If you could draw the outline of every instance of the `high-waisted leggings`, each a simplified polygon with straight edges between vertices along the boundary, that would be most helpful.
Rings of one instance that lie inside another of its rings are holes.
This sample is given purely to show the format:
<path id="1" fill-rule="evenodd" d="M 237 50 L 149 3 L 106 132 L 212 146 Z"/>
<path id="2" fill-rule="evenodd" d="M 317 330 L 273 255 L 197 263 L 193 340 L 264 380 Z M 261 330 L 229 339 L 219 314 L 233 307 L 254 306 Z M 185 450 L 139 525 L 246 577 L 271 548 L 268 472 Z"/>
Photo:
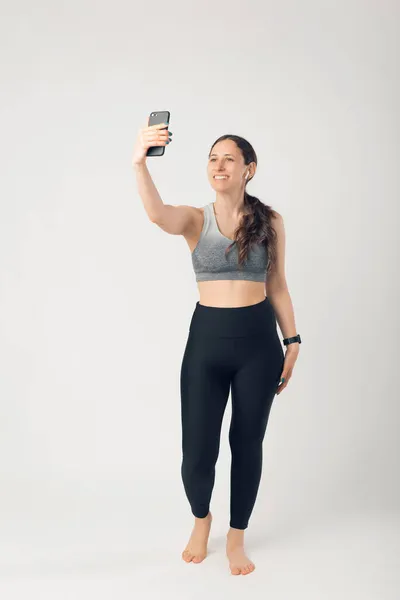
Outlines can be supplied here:
<path id="1" fill-rule="evenodd" d="M 230 390 L 232 402 L 232 412 L 229 433 L 229 443 L 231 451 L 230 508 L 230 527 L 240 529 L 246 529 L 256 500 L 262 471 L 262 446 L 270 411 L 283 367 L 284 355 L 277 331 L 275 313 L 267 297 L 263 301 L 248 306 L 227 308 L 205 306 L 197 302 L 191 319 L 187 341 L 182 362 L 180 379 L 181 393 L 182 449 L 181 473 L 185 491 L 193 514 L 201 519 L 208 515 L 215 478 L 215 467 L 219 452 L 222 421 Z"/>

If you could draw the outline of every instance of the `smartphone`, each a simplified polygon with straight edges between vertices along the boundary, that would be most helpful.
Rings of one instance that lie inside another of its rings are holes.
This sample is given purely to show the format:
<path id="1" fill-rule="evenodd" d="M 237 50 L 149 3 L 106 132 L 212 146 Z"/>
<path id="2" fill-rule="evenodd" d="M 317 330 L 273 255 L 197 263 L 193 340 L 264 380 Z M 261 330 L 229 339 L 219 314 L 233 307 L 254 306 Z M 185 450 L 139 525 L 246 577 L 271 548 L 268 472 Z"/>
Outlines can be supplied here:
<path id="1" fill-rule="evenodd" d="M 164 123 L 169 123 L 170 119 L 170 111 L 159 111 L 157 112 L 151 112 L 149 117 L 149 121 L 148 125 L 150 126 L 155 124 Z M 152 146 L 147 149 L 146 156 L 162 156 L 165 150 L 165 146 Z M 168 125 L 167 127 L 162 129 L 168 129 Z"/>

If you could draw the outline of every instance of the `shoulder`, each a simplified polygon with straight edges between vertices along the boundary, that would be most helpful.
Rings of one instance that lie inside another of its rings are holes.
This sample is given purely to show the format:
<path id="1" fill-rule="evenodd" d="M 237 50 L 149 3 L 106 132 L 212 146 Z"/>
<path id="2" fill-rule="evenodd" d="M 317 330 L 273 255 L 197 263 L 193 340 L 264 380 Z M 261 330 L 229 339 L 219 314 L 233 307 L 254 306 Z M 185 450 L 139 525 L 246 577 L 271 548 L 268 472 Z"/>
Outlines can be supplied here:
<path id="1" fill-rule="evenodd" d="M 196 207 L 189 205 L 170 205 L 175 208 L 179 209 L 184 212 L 193 217 L 201 217 L 204 211 L 205 207 L 206 206 L 200 207 Z"/>
<path id="2" fill-rule="evenodd" d="M 273 209 L 271 209 L 271 214 L 275 222 L 283 221 L 283 218 L 281 214 L 280 213 Z"/>
<path id="3" fill-rule="evenodd" d="M 284 222 L 283 218 L 281 214 L 275 210 L 271 209 L 271 213 L 272 217 L 271 223 L 274 229 L 276 230 L 277 234 L 285 232 L 284 231 Z"/>
<path id="4" fill-rule="evenodd" d="M 199 207 L 189 206 L 184 206 L 190 216 L 188 220 L 188 225 L 183 233 L 184 236 L 188 242 L 198 239 L 203 228 L 205 221 L 205 212 L 206 206 Z"/>
<path id="5" fill-rule="evenodd" d="M 188 205 L 169 205 L 173 207 L 176 213 L 182 215 L 186 222 L 186 225 L 189 230 L 194 227 L 196 228 L 197 224 L 202 221 L 203 217 L 203 211 L 204 207 L 200 208 Z"/>
<path id="6" fill-rule="evenodd" d="M 171 204 L 170 206 L 171 206 L 177 209 L 183 210 L 190 213 L 194 214 L 201 209 L 190 205 L 182 205 L 184 204 L 179 205 L 175 205 Z"/>

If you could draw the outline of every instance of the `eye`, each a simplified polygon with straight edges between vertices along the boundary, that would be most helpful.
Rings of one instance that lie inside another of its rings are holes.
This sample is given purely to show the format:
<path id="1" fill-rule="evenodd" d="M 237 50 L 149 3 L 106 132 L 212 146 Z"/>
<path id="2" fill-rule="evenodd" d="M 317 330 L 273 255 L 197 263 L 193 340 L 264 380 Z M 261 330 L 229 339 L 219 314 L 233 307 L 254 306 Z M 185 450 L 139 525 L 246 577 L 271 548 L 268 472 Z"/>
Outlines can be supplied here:
<path id="1" fill-rule="evenodd" d="M 234 161 L 234 159 L 230 157 L 228 157 L 227 160 Z M 210 161 L 211 162 L 215 161 L 216 160 L 215 158 L 211 158 Z"/>

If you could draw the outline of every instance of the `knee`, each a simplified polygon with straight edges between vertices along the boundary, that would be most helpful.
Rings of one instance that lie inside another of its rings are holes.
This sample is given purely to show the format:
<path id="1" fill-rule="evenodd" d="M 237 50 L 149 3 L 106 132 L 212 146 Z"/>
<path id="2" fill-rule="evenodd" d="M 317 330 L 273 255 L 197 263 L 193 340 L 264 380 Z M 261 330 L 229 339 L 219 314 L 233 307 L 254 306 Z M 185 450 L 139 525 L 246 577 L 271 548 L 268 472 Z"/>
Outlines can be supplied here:
<path id="1" fill-rule="evenodd" d="M 233 456 L 251 460 L 260 455 L 262 451 L 263 437 L 262 435 L 243 436 L 233 435 L 229 435 L 229 442 L 231 450 Z"/>

